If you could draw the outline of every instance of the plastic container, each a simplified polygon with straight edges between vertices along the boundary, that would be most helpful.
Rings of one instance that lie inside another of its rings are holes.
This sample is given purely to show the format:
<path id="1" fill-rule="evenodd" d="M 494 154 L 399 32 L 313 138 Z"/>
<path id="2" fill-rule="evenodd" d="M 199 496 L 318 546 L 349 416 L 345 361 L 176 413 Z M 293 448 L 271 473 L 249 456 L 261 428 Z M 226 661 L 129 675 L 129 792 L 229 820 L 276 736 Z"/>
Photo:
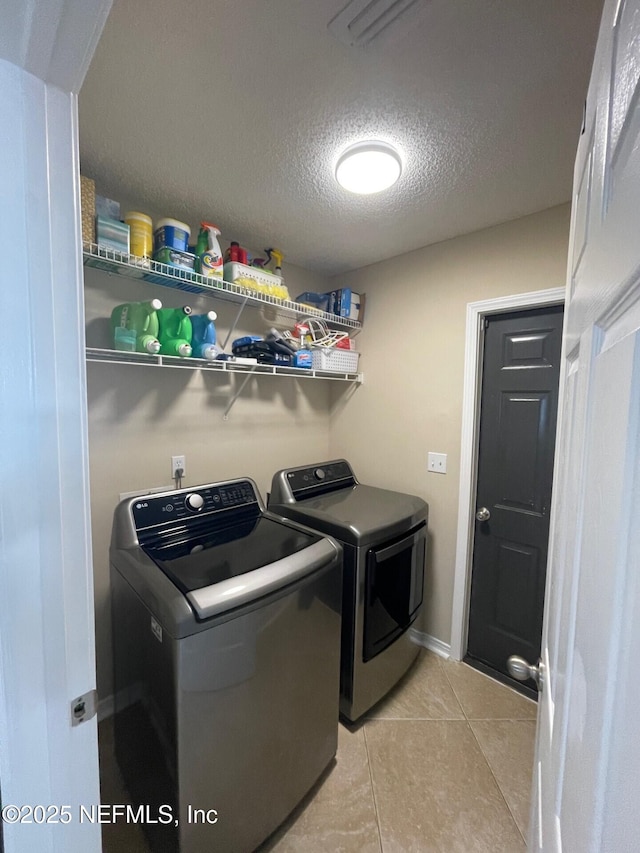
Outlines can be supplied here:
<path id="1" fill-rule="evenodd" d="M 154 247 L 156 251 L 166 247 L 179 251 L 186 252 L 190 235 L 190 229 L 187 224 L 170 218 L 166 218 L 158 221 L 154 232 Z"/>
<path id="2" fill-rule="evenodd" d="M 263 294 L 278 300 L 289 300 L 289 292 L 280 277 L 255 267 L 237 263 L 225 263 L 224 268 L 224 280 Z"/>
<path id="3" fill-rule="evenodd" d="M 311 369 L 313 365 L 313 361 L 312 352 L 306 349 L 301 349 L 293 354 L 293 366 L 298 367 Z"/>
<path id="4" fill-rule="evenodd" d="M 136 351 L 151 354 L 157 354 L 161 347 L 158 339 L 159 329 L 157 312 L 162 308 L 162 303 L 158 298 L 145 302 L 121 304 L 112 311 L 111 320 L 115 349 L 121 351 Z"/>
<path id="5" fill-rule="evenodd" d="M 191 342 L 192 338 L 192 327 L 190 317 L 192 310 L 189 305 L 181 308 L 171 309 L 161 309 L 157 312 L 159 323 L 159 338 L 161 346 L 160 353 L 164 355 L 186 357 L 191 356 L 192 352 Z"/>
<path id="6" fill-rule="evenodd" d="M 193 271 L 195 267 L 195 263 L 196 259 L 195 255 L 185 252 L 178 251 L 167 247 L 164 247 L 155 251 L 153 255 L 153 259 L 160 263 L 176 267 L 180 269 Z"/>
<path id="7" fill-rule="evenodd" d="M 215 360 L 221 352 L 220 348 L 216 345 L 216 331 L 214 322 L 217 318 L 216 311 L 210 311 L 205 314 L 198 315 L 192 314 L 190 318 L 192 327 L 192 356 L 196 358 L 200 358 L 208 360 Z"/>
<path id="8" fill-rule="evenodd" d="M 153 251 L 153 224 L 151 218 L 142 212 L 132 211 L 125 214 L 124 221 L 129 225 L 130 231 L 130 253 L 139 257 L 150 258 Z"/>
<path id="9" fill-rule="evenodd" d="M 348 373 L 356 373 L 358 368 L 359 352 L 332 348 L 316 348 L 312 350 L 312 365 L 314 370 L 321 370 Z"/>

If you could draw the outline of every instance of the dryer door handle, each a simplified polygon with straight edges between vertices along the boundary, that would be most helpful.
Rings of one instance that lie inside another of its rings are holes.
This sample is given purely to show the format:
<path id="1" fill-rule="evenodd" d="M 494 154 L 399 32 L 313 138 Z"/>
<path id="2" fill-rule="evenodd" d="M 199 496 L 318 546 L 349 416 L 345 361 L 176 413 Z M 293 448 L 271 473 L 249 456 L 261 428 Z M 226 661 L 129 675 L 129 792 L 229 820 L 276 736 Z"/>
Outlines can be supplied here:
<path id="1" fill-rule="evenodd" d="M 375 562 L 380 563 L 397 555 L 403 551 L 414 547 L 421 537 L 425 537 L 426 533 L 426 525 L 423 523 L 409 535 L 401 540 L 389 546 L 377 549 L 372 549 L 372 552 L 375 556 Z"/>
<path id="2" fill-rule="evenodd" d="M 202 621 L 254 601 L 269 593 L 274 592 L 319 570 L 337 564 L 340 557 L 340 547 L 331 540 L 324 538 L 317 542 L 280 560 L 254 570 L 187 593 L 186 597 L 194 610 L 198 620 Z"/>

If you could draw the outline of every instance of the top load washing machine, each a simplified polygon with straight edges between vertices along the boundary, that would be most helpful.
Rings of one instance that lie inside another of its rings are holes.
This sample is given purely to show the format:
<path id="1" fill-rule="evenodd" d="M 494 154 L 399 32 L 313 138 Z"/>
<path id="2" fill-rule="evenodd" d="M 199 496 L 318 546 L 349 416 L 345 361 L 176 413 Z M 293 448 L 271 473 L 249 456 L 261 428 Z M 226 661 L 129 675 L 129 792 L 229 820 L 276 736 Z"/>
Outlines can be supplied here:
<path id="1" fill-rule="evenodd" d="M 153 851 L 250 853 L 288 816 L 336 754 L 338 725 L 341 588 L 340 544 L 266 511 L 253 481 L 241 479 L 125 500 L 116 507 L 110 553 L 111 563 L 115 691 L 115 754 L 134 805 L 147 808 L 144 825 Z"/>
<path id="2" fill-rule="evenodd" d="M 360 484 L 348 462 L 341 459 L 313 465 L 282 470 L 274 474 L 268 506 L 271 511 L 334 537 L 343 544 L 343 609 L 340 688 L 340 711 L 349 721 L 355 721 L 387 693 L 407 670 L 418 654 L 420 648 L 412 641 L 408 630 L 420 612 L 423 596 L 427 533 L 428 505 L 419 497 Z"/>

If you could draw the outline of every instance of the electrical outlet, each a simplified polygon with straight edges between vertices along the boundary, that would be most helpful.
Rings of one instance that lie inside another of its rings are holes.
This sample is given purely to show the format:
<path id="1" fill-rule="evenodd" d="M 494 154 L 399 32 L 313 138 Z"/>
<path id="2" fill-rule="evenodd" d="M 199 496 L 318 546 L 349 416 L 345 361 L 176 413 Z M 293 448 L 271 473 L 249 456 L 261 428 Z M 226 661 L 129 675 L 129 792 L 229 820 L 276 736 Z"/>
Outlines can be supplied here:
<path id="1" fill-rule="evenodd" d="M 172 478 L 175 480 L 177 476 L 177 471 L 181 468 L 181 473 L 180 475 L 183 479 L 186 475 L 186 457 L 183 455 L 176 455 L 171 457 L 171 466 Z"/>
<path id="2" fill-rule="evenodd" d="M 447 466 L 447 454 L 442 453 L 428 452 L 428 471 L 442 474 L 446 474 Z"/>

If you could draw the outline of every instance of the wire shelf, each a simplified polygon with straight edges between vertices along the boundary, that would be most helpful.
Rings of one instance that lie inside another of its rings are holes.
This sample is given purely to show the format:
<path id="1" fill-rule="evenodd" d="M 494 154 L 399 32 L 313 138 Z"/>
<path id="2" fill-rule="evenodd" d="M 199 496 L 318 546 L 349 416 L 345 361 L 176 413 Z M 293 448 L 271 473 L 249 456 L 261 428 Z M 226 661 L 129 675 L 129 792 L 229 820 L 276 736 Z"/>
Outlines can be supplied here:
<path id="1" fill-rule="evenodd" d="M 354 320 L 323 312 L 292 301 L 278 299 L 269 295 L 255 292 L 242 286 L 221 280 L 212 283 L 211 279 L 189 270 L 184 270 L 155 261 L 124 253 L 93 243 L 83 243 L 84 264 L 89 267 L 192 293 L 206 295 L 231 302 L 244 304 L 263 309 L 270 322 L 277 322 L 279 316 L 287 319 L 313 316 L 324 320 L 333 326 L 349 329 L 350 334 L 355 335 L 361 330 L 361 323 Z"/>
<path id="2" fill-rule="evenodd" d="M 355 373 L 262 364 L 242 364 L 226 361 L 210 361 L 202 359 L 157 355 L 133 352 L 125 352 L 107 349 L 86 347 L 86 361 L 124 365 L 140 365 L 148 367 L 159 367 L 220 372 L 283 376 L 305 379 L 324 379 L 362 384 L 363 374 Z"/>

